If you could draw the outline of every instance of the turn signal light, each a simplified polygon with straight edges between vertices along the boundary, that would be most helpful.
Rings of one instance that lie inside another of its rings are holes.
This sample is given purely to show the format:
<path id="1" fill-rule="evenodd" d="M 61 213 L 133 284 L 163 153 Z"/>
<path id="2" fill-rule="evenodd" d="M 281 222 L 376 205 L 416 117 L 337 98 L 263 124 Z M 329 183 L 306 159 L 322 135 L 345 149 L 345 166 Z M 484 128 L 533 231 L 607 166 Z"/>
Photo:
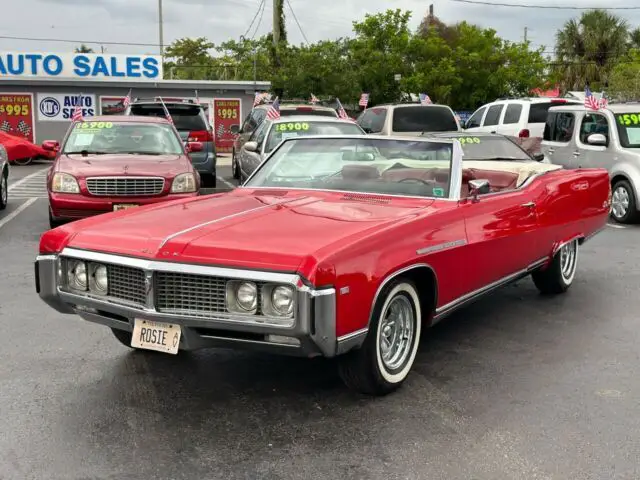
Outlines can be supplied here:
<path id="1" fill-rule="evenodd" d="M 199 131 L 193 131 L 189 132 L 187 142 L 213 142 L 213 132 L 206 130 Z"/>

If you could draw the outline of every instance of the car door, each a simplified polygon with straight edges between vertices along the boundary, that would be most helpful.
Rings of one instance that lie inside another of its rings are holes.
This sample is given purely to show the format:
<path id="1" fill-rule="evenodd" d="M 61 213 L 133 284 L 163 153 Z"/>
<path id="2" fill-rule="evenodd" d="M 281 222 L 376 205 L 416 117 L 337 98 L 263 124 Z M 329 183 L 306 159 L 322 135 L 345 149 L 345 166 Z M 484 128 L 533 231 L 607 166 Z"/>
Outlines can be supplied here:
<path id="1" fill-rule="evenodd" d="M 234 148 L 236 152 L 239 152 L 255 131 L 262 123 L 266 116 L 266 111 L 263 109 L 253 109 L 246 118 L 241 127 L 234 143 Z"/>
<path id="2" fill-rule="evenodd" d="M 243 176 L 245 178 L 252 174 L 253 172 L 261 162 L 261 154 L 266 136 L 271 126 L 272 122 L 268 121 L 264 121 L 254 132 L 249 138 L 248 142 L 257 142 L 257 149 L 255 152 L 249 151 L 245 148 L 246 144 L 243 147 L 241 154 L 240 168 Z"/>
<path id="3" fill-rule="evenodd" d="M 576 111 L 549 111 L 545 125 L 541 147 L 543 152 L 552 164 L 562 165 L 567 168 L 575 168 L 576 160 L 574 153 L 578 150 L 574 140 L 574 136 L 576 121 Z"/>
<path id="4" fill-rule="evenodd" d="M 464 212 L 467 233 L 469 268 L 465 274 L 471 277 L 470 285 L 473 291 L 498 283 L 524 270 L 542 257 L 538 231 L 537 203 L 544 198 L 544 188 L 539 185 L 529 186 L 480 195 L 477 202 L 468 199 L 460 205 Z M 483 171 L 478 171 L 477 179 L 481 179 Z"/>
<path id="5" fill-rule="evenodd" d="M 523 109 L 522 103 L 507 103 L 503 116 L 497 129 L 497 133 L 504 135 L 517 137 L 520 130 L 520 120 Z"/>
<path id="6" fill-rule="evenodd" d="M 485 113 L 487 111 L 487 107 L 483 106 L 474 113 L 472 115 L 467 121 L 464 128 L 467 131 L 473 132 L 474 131 L 480 131 L 480 126 L 482 125 L 482 121 Z"/>
<path id="7" fill-rule="evenodd" d="M 586 112 L 580 120 L 580 127 L 576 136 L 577 155 L 574 154 L 575 162 L 574 168 L 605 168 L 609 171 L 614 164 L 616 155 L 610 143 L 610 133 L 612 126 L 606 115 L 601 113 Z M 607 140 L 607 144 L 604 146 L 591 145 L 587 143 L 587 138 L 592 134 L 603 134 Z"/>
<path id="8" fill-rule="evenodd" d="M 478 130 L 484 132 L 496 133 L 500 122 L 505 105 L 504 103 L 498 103 L 490 106 L 489 107 L 485 116 L 484 117 L 482 127 Z"/>

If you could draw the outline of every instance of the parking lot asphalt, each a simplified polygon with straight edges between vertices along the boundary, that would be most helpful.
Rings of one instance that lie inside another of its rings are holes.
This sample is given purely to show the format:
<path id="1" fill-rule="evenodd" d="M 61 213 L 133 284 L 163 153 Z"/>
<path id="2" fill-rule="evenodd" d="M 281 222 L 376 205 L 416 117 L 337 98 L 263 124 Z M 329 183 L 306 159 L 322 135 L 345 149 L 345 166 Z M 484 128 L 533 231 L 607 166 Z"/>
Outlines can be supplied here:
<path id="1" fill-rule="evenodd" d="M 338 479 L 640 479 L 640 320 L 640 271 L 640 227 L 610 226 L 580 249 L 577 279 L 567 295 L 541 297 L 527 278 L 463 309 L 425 334 L 413 373 L 398 392 L 383 398 L 369 398 L 345 390 L 331 361 L 296 359 L 225 350 L 206 350 L 175 356 L 131 351 L 117 342 L 108 329 L 54 312 L 38 299 L 33 282 L 33 263 L 40 235 L 48 228 L 46 198 L 10 196 L 10 207 L 0 214 L 0 415 L 0 479 Z M 13 167 L 12 186 L 44 166 Z M 228 166 L 220 168 L 220 177 L 233 184 Z"/>

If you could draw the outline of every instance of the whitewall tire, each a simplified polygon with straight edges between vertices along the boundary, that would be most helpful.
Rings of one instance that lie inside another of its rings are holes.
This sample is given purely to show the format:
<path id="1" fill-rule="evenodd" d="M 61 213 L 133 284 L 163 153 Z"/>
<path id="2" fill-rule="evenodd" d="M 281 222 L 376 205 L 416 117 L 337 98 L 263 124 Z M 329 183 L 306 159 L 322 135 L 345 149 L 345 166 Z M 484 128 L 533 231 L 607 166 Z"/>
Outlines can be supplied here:
<path id="1" fill-rule="evenodd" d="M 572 284 L 575 278 L 578 263 L 579 253 L 579 245 L 578 238 L 562 246 L 555 255 L 549 266 L 545 269 L 532 273 L 532 278 L 537 288 L 544 294 L 555 294 L 564 293 Z"/>

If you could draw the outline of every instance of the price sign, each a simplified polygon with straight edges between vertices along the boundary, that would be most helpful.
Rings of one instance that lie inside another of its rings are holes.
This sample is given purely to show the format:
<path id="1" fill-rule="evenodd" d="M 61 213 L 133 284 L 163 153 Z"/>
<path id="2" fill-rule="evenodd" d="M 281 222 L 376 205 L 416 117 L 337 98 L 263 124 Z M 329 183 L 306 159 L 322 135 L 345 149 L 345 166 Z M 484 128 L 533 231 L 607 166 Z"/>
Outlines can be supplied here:
<path id="1" fill-rule="evenodd" d="M 275 124 L 275 132 L 305 131 L 309 131 L 309 124 L 305 122 L 288 122 L 286 123 Z"/>
<path id="2" fill-rule="evenodd" d="M 462 145 L 467 144 L 480 144 L 481 142 L 480 138 L 476 137 L 459 137 L 458 139 Z"/>
<path id="3" fill-rule="evenodd" d="M 213 99 L 213 113 L 214 131 L 216 152 L 227 153 L 231 152 L 234 144 L 235 136 L 231 131 L 232 126 L 241 124 L 241 99 Z"/>
<path id="4" fill-rule="evenodd" d="M 0 94 L 0 131 L 24 138 L 33 143 L 34 139 L 33 99 L 31 94 Z"/>
<path id="5" fill-rule="evenodd" d="M 617 114 L 616 117 L 619 124 L 625 126 L 638 126 L 640 123 L 640 113 L 627 113 L 623 114 Z"/>

